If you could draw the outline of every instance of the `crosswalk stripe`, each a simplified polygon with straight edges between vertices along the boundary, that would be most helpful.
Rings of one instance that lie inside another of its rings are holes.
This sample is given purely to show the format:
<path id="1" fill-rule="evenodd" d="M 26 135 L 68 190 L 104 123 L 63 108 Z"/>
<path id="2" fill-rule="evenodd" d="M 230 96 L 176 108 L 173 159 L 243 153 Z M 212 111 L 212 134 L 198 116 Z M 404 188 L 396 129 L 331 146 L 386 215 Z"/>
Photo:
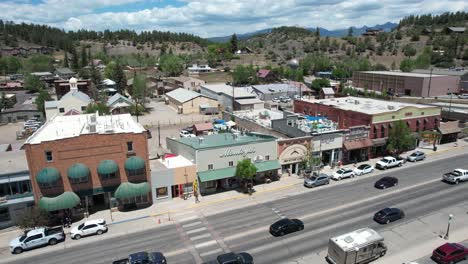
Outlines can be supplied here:
<path id="1" fill-rule="evenodd" d="M 195 226 L 201 224 L 201 221 L 197 221 L 189 224 L 182 225 L 182 228 L 187 228 L 193 226 Z"/>
<path id="2" fill-rule="evenodd" d="M 215 254 L 216 253 L 218 253 L 224 251 L 220 248 L 206 252 L 200 254 L 201 258 L 202 257 Z"/>
<path id="3" fill-rule="evenodd" d="M 198 232 L 203 231 L 207 229 L 206 227 L 200 227 L 202 228 L 194 229 L 195 230 L 186 231 L 186 233 L 187 235 Z"/>
<path id="4" fill-rule="evenodd" d="M 204 238 L 210 237 L 212 235 L 208 234 L 202 234 L 204 235 L 199 235 L 194 237 L 190 237 L 191 240 L 193 241 L 198 240 Z"/>

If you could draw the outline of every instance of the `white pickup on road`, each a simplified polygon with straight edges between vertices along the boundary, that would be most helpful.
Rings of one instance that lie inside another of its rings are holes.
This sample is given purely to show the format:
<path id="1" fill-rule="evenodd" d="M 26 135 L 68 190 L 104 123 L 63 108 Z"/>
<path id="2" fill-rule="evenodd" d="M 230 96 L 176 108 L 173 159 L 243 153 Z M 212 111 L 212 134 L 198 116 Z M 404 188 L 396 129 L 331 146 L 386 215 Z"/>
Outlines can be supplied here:
<path id="1" fill-rule="evenodd" d="M 443 180 L 447 182 L 452 183 L 458 184 L 459 182 L 466 181 L 468 180 L 468 170 L 462 169 L 456 169 L 451 172 L 443 174 Z"/>
<path id="2" fill-rule="evenodd" d="M 45 227 L 40 227 L 42 228 L 37 228 L 26 232 L 21 236 L 16 238 L 11 241 L 9 246 L 11 253 L 19 254 L 26 250 L 38 247 L 49 244 L 50 245 L 54 245 L 61 241 L 65 240 L 65 234 L 62 227 L 49 228 Z"/>
<path id="3" fill-rule="evenodd" d="M 403 159 L 399 159 L 389 156 L 383 158 L 377 162 L 375 167 L 381 169 L 385 169 L 400 166 L 404 163 L 404 161 Z"/>

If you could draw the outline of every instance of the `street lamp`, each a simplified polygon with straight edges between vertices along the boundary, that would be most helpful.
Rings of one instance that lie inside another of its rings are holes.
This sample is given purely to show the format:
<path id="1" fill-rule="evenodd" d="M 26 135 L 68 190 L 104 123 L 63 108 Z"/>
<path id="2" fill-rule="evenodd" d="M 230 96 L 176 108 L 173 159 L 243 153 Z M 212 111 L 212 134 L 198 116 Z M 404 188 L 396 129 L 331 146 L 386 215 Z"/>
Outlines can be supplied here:
<path id="1" fill-rule="evenodd" d="M 449 233 L 451 221 L 453 219 L 453 215 L 451 214 L 449 214 L 447 229 L 446 234 L 445 233 L 444 239 L 448 240 L 449 238 Z"/>
<path id="2" fill-rule="evenodd" d="M 449 109 L 449 111 L 447 119 L 450 120 L 451 112 L 451 107 L 452 103 L 453 93 L 450 93 Z M 448 91 L 450 91 L 449 88 Z"/>

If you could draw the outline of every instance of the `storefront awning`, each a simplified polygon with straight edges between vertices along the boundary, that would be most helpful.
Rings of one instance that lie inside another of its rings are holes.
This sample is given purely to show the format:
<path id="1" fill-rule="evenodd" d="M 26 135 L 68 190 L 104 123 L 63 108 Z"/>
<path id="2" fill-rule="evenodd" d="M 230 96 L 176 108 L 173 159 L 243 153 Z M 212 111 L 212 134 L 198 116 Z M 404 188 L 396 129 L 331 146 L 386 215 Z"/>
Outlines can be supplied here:
<path id="1" fill-rule="evenodd" d="M 56 182 L 60 177 L 60 173 L 56 168 L 52 167 L 48 167 L 44 168 L 38 173 L 36 177 L 36 181 L 41 184 L 44 184 Z"/>
<path id="2" fill-rule="evenodd" d="M 97 169 L 98 173 L 101 174 L 105 175 L 115 173 L 119 170 L 118 166 L 116 162 L 112 160 L 104 160 L 100 162 Z"/>
<path id="3" fill-rule="evenodd" d="M 261 172 L 278 169 L 282 167 L 281 166 L 278 160 L 272 160 L 270 161 L 266 161 L 262 162 L 254 163 L 257 169 L 257 172 Z"/>
<path id="4" fill-rule="evenodd" d="M 115 198 L 120 199 L 126 199 L 144 195 L 147 195 L 150 191 L 150 187 L 148 183 L 147 182 L 137 183 L 138 184 L 127 182 L 125 182 L 121 184 L 120 185 L 115 192 Z"/>
<path id="5" fill-rule="evenodd" d="M 145 167 L 145 162 L 141 157 L 135 156 L 131 156 L 133 157 L 129 157 L 125 162 L 124 166 L 126 170 L 134 171 L 137 170 L 144 169 Z"/>
<path id="6" fill-rule="evenodd" d="M 39 206 L 40 208 L 50 212 L 50 211 L 54 211 L 66 209 L 70 209 L 74 207 L 80 203 L 80 199 L 78 195 L 73 192 L 64 192 L 64 193 L 58 196 L 54 197 L 44 197 L 40 198 L 39 202 Z"/>
<path id="7" fill-rule="evenodd" d="M 373 144 L 372 140 L 371 140 L 368 138 L 362 138 L 364 139 L 360 139 L 348 141 L 344 141 L 344 146 L 347 150 L 351 150 L 365 148 L 371 147 Z"/>
<path id="8" fill-rule="evenodd" d="M 235 176 L 236 168 L 237 167 L 228 167 L 230 168 L 225 168 L 221 169 L 204 171 L 200 172 L 197 173 L 199 178 L 201 182 L 205 182 L 222 179 L 233 177 Z"/>
<path id="9" fill-rule="evenodd" d="M 85 165 L 81 163 L 76 163 L 70 167 L 67 171 L 67 174 L 70 179 L 78 179 L 82 178 L 89 177 L 90 172 L 89 168 Z"/>

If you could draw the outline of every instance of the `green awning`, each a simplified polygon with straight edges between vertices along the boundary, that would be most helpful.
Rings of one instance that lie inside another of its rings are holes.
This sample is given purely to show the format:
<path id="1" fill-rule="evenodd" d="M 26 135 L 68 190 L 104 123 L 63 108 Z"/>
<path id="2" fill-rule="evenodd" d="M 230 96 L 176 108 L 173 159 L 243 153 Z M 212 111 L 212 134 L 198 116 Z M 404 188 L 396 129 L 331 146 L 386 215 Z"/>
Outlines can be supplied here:
<path id="1" fill-rule="evenodd" d="M 97 168 L 98 173 L 104 175 L 115 173 L 119 170 L 119 168 L 116 162 L 112 160 L 102 160 L 99 164 Z"/>
<path id="2" fill-rule="evenodd" d="M 125 199 L 148 194 L 150 191 L 150 187 L 148 183 L 147 182 L 137 183 L 138 184 L 127 182 L 125 182 L 120 184 L 120 185 L 115 192 L 115 198 L 120 199 Z"/>
<path id="3" fill-rule="evenodd" d="M 85 165 L 81 163 L 76 163 L 70 167 L 67 172 L 68 177 L 71 179 L 78 179 L 86 177 L 89 177 L 90 173 L 90 172 L 89 168 Z"/>
<path id="4" fill-rule="evenodd" d="M 136 170 L 140 170 L 145 168 L 145 162 L 141 157 L 135 156 L 131 156 L 133 157 L 129 157 L 125 162 L 124 166 L 126 170 L 134 171 Z"/>
<path id="5" fill-rule="evenodd" d="M 70 209 L 74 207 L 80 203 L 80 199 L 78 195 L 73 192 L 64 192 L 64 193 L 58 196 L 54 197 L 44 197 L 40 198 L 39 203 L 39 207 L 47 211 L 55 211 L 65 209 Z"/>
<path id="6" fill-rule="evenodd" d="M 47 167 L 45 168 L 44 168 L 38 173 L 36 177 L 36 181 L 40 184 L 45 184 L 54 182 L 58 181 L 60 177 L 60 173 L 56 168 L 52 167 Z"/>
<path id="7" fill-rule="evenodd" d="M 205 182 L 210 181 L 222 179 L 233 177 L 235 176 L 236 168 L 237 167 L 228 167 L 230 168 L 225 168 L 221 169 L 198 172 L 198 176 L 201 182 Z"/>
<path id="8" fill-rule="evenodd" d="M 281 166 L 278 160 L 272 160 L 270 161 L 266 161 L 262 162 L 254 163 L 257 169 L 257 173 L 266 171 L 273 170 L 281 168 Z"/>

